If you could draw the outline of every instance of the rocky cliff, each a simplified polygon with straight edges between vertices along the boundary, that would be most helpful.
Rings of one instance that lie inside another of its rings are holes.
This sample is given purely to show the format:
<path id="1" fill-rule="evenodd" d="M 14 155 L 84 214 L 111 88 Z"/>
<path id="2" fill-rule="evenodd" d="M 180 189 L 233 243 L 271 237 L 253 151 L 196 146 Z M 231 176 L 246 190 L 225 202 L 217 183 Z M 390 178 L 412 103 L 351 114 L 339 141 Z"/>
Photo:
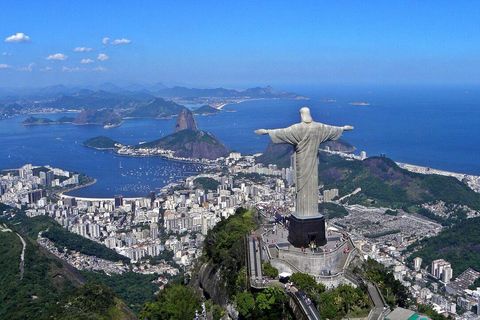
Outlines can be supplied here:
<path id="1" fill-rule="evenodd" d="M 189 130 L 198 131 L 198 127 L 197 122 L 191 111 L 187 109 L 183 109 L 179 114 L 176 120 L 176 122 L 174 128 L 174 133 L 176 133 L 183 130 Z"/>
<path id="2" fill-rule="evenodd" d="M 225 306 L 227 301 L 226 287 L 221 275 L 221 271 L 214 269 L 211 263 L 203 263 L 198 270 L 194 275 L 190 284 L 198 296 L 203 296 L 208 299 L 212 299 L 214 303 L 221 306 Z"/>

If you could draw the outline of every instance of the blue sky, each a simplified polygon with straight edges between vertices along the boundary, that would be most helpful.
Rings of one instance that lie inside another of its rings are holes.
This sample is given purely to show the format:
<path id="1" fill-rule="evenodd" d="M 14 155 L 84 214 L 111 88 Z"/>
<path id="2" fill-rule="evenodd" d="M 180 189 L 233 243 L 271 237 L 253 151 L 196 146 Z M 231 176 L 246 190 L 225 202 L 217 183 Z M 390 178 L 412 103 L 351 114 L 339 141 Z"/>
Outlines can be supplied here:
<path id="1" fill-rule="evenodd" d="M 387 83 L 391 84 L 440 83 L 480 83 L 480 1 L 223 1 L 15 1 L 3 0 L 0 16 L 0 86 L 39 86 L 57 84 L 80 84 L 113 81 L 151 83 L 184 84 L 189 86 L 246 88 L 252 86 L 297 84 L 352 83 L 364 84 Z"/>

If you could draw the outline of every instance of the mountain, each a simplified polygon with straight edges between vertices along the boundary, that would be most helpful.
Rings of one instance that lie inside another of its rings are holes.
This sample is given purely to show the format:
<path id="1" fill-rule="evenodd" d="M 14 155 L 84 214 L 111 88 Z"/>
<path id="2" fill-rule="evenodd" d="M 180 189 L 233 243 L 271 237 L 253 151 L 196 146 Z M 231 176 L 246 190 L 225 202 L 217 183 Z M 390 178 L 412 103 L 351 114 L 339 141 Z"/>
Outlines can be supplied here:
<path id="1" fill-rule="evenodd" d="M 347 201 L 351 204 L 357 203 L 367 205 L 386 206 L 392 208 L 401 208 L 409 211 L 413 210 L 425 215 L 436 216 L 428 210 L 419 210 L 419 205 L 430 202 L 441 201 L 445 202 L 448 206 L 452 206 L 448 221 L 461 220 L 465 214 L 455 206 L 464 205 L 474 210 L 480 210 L 480 194 L 476 193 L 465 184 L 453 177 L 434 175 L 427 175 L 410 172 L 400 168 L 393 160 L 383 157 L 373 157 L 360 161 L 341 161 L 330 164 L 320 164 L 319 179 L 324 184 L 326 189 L 338 188 L 340 196 L 352 192 L 357 188 L 362 188 L 361 192 L 354 196 L 349 197 Z"/>
<path id="2" fill-rule="evenodd" d="M 264 88 L 257 87 L 248 89 L 243 91 L 239 91 L 231 89 L 220 88 L 210 89 L 203 89 L 180 87 L 167 88 L 157 91 L 158 95 L 165 98 L 207 98 L 205 97 L 214 98 L 256 98 L 267 98 L 290 99 L 308 99 L 297 94 L 284 91 L 276 92 L 272 87 L 268 86 Z"/>
<path id="3" fill-rule="evenodd" d="M 346 195 L 361 187 L 361 192 L 346 199 L 349 204 L 360 204 L 368 206 L 382 206 L 416 212 L 443 223 L 450 224 L 463 219 L 466 214 L 461 206 L 466 206 L 471 209 L 480 210 L 480 195 L 472 190 L 464 183 L 455 178 L 431 174 L 427 175 L 410 172 L 399 167 L 393 160 L 383 157 L 372 157 L 361 161 L 357 160 L 349 161 L 339 156 L 320 151 L 319 180 L 325 189 L 338 188 L 340 196 Z M 290 145 L 270 143 L 263 155 L 257 158 L 258 162 L 265 164 L 276 164 L 280 167 L 290 166 L 290 157 L 294 151 Z M 448 209 L 445 217 L 440 217 L 429 211 L 420 207 L 423 204 L 436 201 L 444 201 Z"/>
<path id="4" fill-rule="evenodd" d="M 84 110 L 77 116 L 73 122 L 73 124 L 78 125 L 92 124 L 109 125 L 117 125 L 122 123 L 122 119 L 120 115 L 115 111 L 111 109 L 106 109 L 98 110 L 89 108 L 89 109 Z"/>
<path id="5" fill-rule="evenodd" d="M 199 131 L 196 120 L 191 111 L 185 108 L 179 114 L 174 127 L 174 133 L 163 138 L 137 146 L 137 148 L 160 148 L 174 151 L 174 156 L 178 157 L 200 159 L 215 159 L 228 156 L 230 150 L 218 139 L 209 132 Z"/>
<path id="6" fill-rule="evenodd" d="M 22 108 L 21 106 L 15 103 L 11 104 L 0 104 L 0 119 L 11 117 L 19 113 Z"/>
<path id="7" fill-rule="evenodd" d="M 320 149 L 325 150 L 328 148 L 330 151 L 334 151 L 348 153 L 353 152 L 357 149 L 355 147 L 346 141 L 342 139 L 339 139 L 335 141 L 328 141 L 321 144 L 320 145 Z"/>
<path id="8" fill-rule="evenodd" d="M 135 319 L 135 315 L 117 296 L 113 291 L 104 284 L 96 283 L 87 283 L 77 270 L 49 252 L 36 242 L 38 232 L 31 234 L 22 231 L 23 223 L 9 225 L 7 221 L 7 228 L 1 227 L 0 238 L 0 285 L 2 289 L 0 293 L 0 319 Z M 25 243 L 23 277 L 20 264 L 23 247 L 21 237 Z M 63 228 L 57 224 L 59 228 Z"/>
<path id="9" fill-rule="evenodd" d="M 266 149 L 256 160 L 257 163 L 261 163 L 265 165 L 271 164 L 275 164 L 280 168 L 286 168 L 290 167 L 290 158 L 293 154 L 293 147 L 288 144 L 276 144 L 270 141 Z"/>
<path id="10" fill-rule="evenodd" d="M 56 123 L 52 120 L 47 118 L 38 118 L 31 116 L 30 116 L 22 122 L 21 125 L 27 126 L 32 125 L 43 125 L 50 124 L 54 124 Z"/>
<path id="11" fill-rule="evenodd" d="M 191 111 L 187 109 L 183 109 L 179 114 L 176 120 L 174 128 L 174 133 L 176 133 L 183 130 L 189 130 L 198 131 L 198 127 L 197 122 Z"/>
<path id="12" fill-rule="evenodd" d="M 104 91 L 102 90 L 94 91 L 86 89 L 83 89 L 71 95 L 61 95 L 52 101 L 43 104 L 48 108 L 82 110 L 90 108 L 92 109 L 113 108 L 126 108 L 135 105 L 135 100 L 127 96 L 122 94 Z"/>
<path id="13" fill-rule="evenodd" d="M 221 112 L 220 110 L 215 108 L 208 105 L 204 105 L 200 107 L 194 110 L 193 109 L 193 114 L 196 115 L 212 115 L 217 114 Z"/>
<path id="14" fill-rule="evenodd" d="M 171 101 L 167 101 L 161 98 L 156 98 L 136 108 L 131 112 L 126 114 L 125 117 L 134 118 L 169 118 L 181 112 L 185 107 L 176 103 Z"/>
<path id="15" fill-rule="evenodd" d="M 104 136 L 98 136 L 93 138 L 92 138 L 83 142 L 84 146 L 93 148 L 98 149 L 118 149 L 120 144 L 120 143 L 109 138 Z"/>
<path id="16" fill-rule="evenodd" d="M 150 91 L 154 92 L 162 90 L 168 88 L 167 86 L 160 82 L 148 88 Z"/>
<path id="17" fill-rule="evenodd" d="M 31 116 L 30 116 L 22 122 L 21 125 L 27 126 L 36 125 L 57 124 L 62 124 L 71 123 L 76 119 L 72 117 L 68 117 L 64 116 L 60 118 L 55 121 L 47 118 L 38 118 Z"/>
<path id="18" fill-rule="evenodd" d="M 197 159 L 214 159 L 228 156 L 230 150 L 219 140 L 209 132 L 201 131 L 197 131 L 186 129 L 170 135 L 158 140 L 139 145 L 138 147 L 145 148 L 160 148 L 175 151 L 173 155 L 176 157 L 192 158 Z"/>

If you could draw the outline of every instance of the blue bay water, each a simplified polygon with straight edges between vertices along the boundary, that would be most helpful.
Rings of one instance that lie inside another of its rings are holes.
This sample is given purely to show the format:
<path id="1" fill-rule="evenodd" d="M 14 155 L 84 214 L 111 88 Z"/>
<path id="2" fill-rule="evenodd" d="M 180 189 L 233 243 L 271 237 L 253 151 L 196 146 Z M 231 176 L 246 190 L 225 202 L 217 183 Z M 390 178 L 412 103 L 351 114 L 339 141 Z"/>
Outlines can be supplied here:
<path id="1" fill-rule="evenodd" d="M 348 124 L 355 126 L 354 131 L 344 133 L 343 138 L 358 148 L 358 152 L 365 150 L 368 156 L 385 154 L 393 160 L 445 170 L 480 175 L 479 147 L 480 139 L 480 88 L 468 86 L 412 86 L 408 87 L 378 86 L 292 86 L 285 89 L 307 96 L 311 100 L 270 100 L 250 101 L 226 106 L 225 109 L 237 112 L 223 112 L 217 115 L 197 117 L 200 129 L 212 132 L 231 149 L 247 154 L 263 152 L 269 140 L 268 136 L 256 136 L 252 131 L 259 128 L 279 128 L 288 126 L 300 120 L 298 110 L 303 106 L 309 106 L 315 121 L 341 126 Z M 105 135 L 124 144 L 136 144 L 140 142 L 153 140 L 172 133 L 175 120 L 137 119 L 126 120 L 122 126 L 110 129 L 92 125 L 84 126 L 63 125 L 25 126 L 19 125 L 28 115 L 25 115 L 0 121 L 0 169 L 17 168 L 27 163 L 38 165 L 46 164 L 72 171 L 82 172 L 97 179 L 97 184 L 71 192 L 77 196 L 106 197 L 121 193 L 125 196 L 142 196 L 176 179 L 196 172 L 199 167 L 155 158 L 139 158 L 119 157 L 108 151 L 100 151 L 83 147 L 81 142 L 99 135 Z M 354 101 L 367 101 L 369 106 L 349 105 Z M 337 102 L 323 103 L 321 98 L 332 98 Z M 62 114 L 42 115 L 57 120 Z"/>

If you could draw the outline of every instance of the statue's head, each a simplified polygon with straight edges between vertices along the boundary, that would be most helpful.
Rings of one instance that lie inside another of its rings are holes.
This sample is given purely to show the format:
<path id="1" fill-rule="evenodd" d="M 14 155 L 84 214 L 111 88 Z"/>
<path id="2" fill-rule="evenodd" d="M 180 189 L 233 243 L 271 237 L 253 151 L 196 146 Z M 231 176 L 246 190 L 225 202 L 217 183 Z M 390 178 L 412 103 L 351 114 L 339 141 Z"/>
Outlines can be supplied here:
<path id="1" fill-rule="evenodd" d="M 311 123 L 313 120 L 310 113 L 310 109 L 307 107 L 302 107 L 300 110 L 301 121 L 305 123 Z"/>

